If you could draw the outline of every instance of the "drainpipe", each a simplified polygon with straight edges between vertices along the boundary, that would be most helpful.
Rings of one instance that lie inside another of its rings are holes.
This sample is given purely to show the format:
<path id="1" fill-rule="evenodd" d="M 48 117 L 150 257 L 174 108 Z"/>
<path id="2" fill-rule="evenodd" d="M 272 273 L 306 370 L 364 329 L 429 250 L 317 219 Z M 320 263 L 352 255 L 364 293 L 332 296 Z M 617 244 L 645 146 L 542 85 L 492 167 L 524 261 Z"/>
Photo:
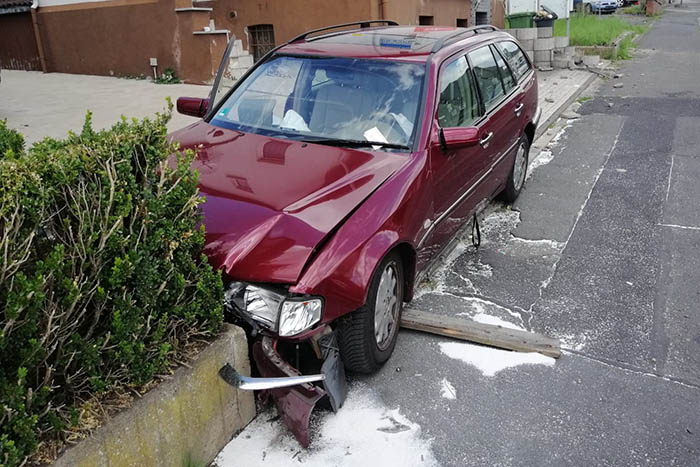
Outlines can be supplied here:
<path id="1" fill-rule="evenodd" d="M 43 44 L 41 40 L 41 36 L 39 28 L 38 19 L 38 15 L 37 11 L 39 7 L 39 0 L 33 0 L 31 7 L 31 12 L 33 28 L 39 56 L 42 72 L 48 72 L 44 53 Z"/>

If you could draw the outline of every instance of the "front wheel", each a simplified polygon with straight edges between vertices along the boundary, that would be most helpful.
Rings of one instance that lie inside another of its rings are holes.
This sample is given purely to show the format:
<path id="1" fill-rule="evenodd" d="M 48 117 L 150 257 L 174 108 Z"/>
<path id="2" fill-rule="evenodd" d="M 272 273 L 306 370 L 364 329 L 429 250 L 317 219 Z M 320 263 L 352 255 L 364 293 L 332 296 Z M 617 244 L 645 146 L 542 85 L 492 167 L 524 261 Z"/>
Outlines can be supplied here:
<path id="1" fill-rule="evenodd" d="M 339 321 L 338 334 L 340 351 L 345 367 L 350 371 L 360 373 L 374 373 L 391 357 L 397 339 L 404 293 L 404 273 L 401 258 L 397 253 L 388 254 L 377 268 L 373 276 L 365 305 Z"/>
<path id="2" fill-rule="evenodd" d="M 530 145 L 527 136 L 523 135 L 519 142 L 513 166 L 509 174 L 506 184 L 506 186 L 502 193 L 502 198 L 505 202 L 510 203 L 514 202 L 518 197 L 521 191 L 525 181 L 527 171 L 529 156 L 529 149 Z"/>

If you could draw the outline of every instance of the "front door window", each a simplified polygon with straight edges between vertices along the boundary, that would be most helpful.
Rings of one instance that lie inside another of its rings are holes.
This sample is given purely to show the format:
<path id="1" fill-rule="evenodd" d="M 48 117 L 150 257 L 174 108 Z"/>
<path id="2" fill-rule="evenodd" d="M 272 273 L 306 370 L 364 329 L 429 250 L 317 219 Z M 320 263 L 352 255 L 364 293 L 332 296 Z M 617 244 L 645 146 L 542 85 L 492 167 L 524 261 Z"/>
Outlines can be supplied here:
<path id="1" fill-rule="evenodd" d="M 441 128 L 458 127 L 466 127 L 474 124 L 481 115 L 478 99 L 472 76 L 470 72 L 466 58 L 462 56 L 445 67 L 440 83 L 440 97 L 438 107 L 438 121 Z"/>

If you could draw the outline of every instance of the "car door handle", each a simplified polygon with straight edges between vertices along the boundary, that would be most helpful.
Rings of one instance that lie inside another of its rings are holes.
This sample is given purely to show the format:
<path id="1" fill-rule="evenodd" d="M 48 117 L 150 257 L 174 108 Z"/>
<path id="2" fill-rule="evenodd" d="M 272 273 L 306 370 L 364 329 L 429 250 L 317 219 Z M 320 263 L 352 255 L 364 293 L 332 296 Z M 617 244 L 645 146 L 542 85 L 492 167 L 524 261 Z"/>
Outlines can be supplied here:
<path id="1" fill-rule="evenodd" d="M 489 132 L 488 134 L 479 140 L 479 144 L 483 147 L 486 147 L 493 136 L 493 132 Z"/>
<path id="2" fill-rule="evenodd" d="M 519 117 L 521 113 L 524 106 L 524 105 L 522 102 L 518 104 L 514 109 L 515 114 Z"/>

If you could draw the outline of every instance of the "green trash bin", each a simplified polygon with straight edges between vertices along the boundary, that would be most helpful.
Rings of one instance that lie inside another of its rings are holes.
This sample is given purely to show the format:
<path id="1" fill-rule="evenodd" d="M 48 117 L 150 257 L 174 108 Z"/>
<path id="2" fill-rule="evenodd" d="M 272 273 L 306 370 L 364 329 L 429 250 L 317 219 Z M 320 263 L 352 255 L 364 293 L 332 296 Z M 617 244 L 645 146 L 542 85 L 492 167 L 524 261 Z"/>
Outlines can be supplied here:
<path id="1" fill-rule="evenodd" d="M 530 28 L 534 26 L 533 22 L 534 12 L 527 12 L 523 13 L 520 13 L 508 15 L 506 18 L 508 20 L 509 28 Z"/>

